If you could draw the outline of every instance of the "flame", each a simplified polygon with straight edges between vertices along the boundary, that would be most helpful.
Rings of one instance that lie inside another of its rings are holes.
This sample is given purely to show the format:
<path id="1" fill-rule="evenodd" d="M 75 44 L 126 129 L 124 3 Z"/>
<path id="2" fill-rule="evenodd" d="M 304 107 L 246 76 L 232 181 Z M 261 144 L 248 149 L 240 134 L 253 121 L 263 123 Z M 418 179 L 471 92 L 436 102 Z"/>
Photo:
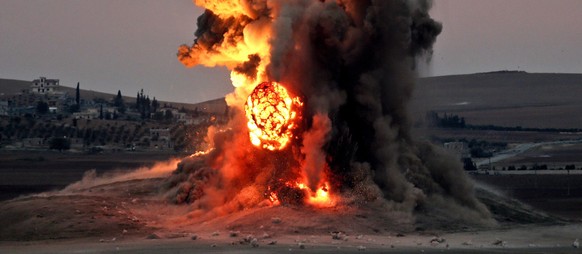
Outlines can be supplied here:
<path id="1" fill-rule="evenodd" d="M 211 12 L 218 18 L 209 20 L 212 32 L 220 33 L 221 40 L 215 40 L 212 36 L 206 37 L 202 35 L 197 39 L 193 45 L 181 45 L 178 50 L 178 58 L 186 67 L 203 66 L 209 67 L 224 66 L 230 70 L 232 85 L 236 88 L 234 92 L 227 95 L 225 99 L 228 106 L 237 108 L 243 105 L 247 97 L 255 86 L 257 80 L 267 80 L 266 68 L 270 63 L 273 17 L 262 15 L 268 9 L 266 1 L 255 2 L 232 0 L 192 0 L 196 5 Z M 249 74 L 236 69 L 243 65 L 252 55 L 256 55 L 260 59 L 255 73 Z"/>
<path id="2" fill-rule="evenodd" d="M 307 187 L 304 183 L 300 182 L 295 182 L 296 187 L 307 192 L 308 195 L 306 197 L 305 202 L 315 207 L 324 208 L 328 207 L 332 207 L 336 205 L 336 201 L 330 194 L 329 183 L 325 182 L 315 191 L 314 191 Z"/>
<path id="3" fill-rule="evenodd" d="M 197 38 L 192 46 L 182 45 L 178 51 L 177 57 L 186 67 L 203 66 L 209 67 L 222 66 L 231 71 L 230 79 L 235 91 L 225 96 L 227 105 L 235 110 L 241 110 L 244 114 L 232 114 L 233 119 L 228 123 L 237 134 L 234 144 L 257 147 L 271 151 L 294 152 L 286 159 L 295 160 L 297 168 L 284 169 L 294 174 L 286 174 L 287 179 L 282 179 L 272 186 L 267 186 L 264 193 L 258 192 L 265 200 L 269 200 L 274 205 L 280 205 L 289 199 L 284 192 L 279 192 L 281 185 L 306 193 L 303 203 L 315 207 L 331 207 L 336 205 L 336 197 L 330 191 L 328 179 L 322 170 L 326 168 L 325 155 L 321 150 L 331 129 L 327 115 L 315 117 L 312 129 L 303 134 L 298 132 L 303 116 L 303 101 L 289 92 L 285 86 L 276 82 L 259 82 L 265 80 L 278 80 L 282 78 L 266 70 L 271 64 L 271 54 L 278 52 L 272 45 L 279 9 L 270 7 L 277 5 L 268 1 L 210 0 L 193 0 L 195 4 L 208 10 L 198 21 L 204 24 L 197 33 Z M 269 153 L 247 154 L 256 152 L 255 149 L 249 149 L 233 146 L 233 149 L 226 149 L 215 164 L 227 179 L 244 178 L 236 181 L 257 181 L 255 176 L 249 177 L 247 166 L 252 163 L 246 159 L 274 154 Z M 208 133 L 210 147 L 216 146 L 212 137 L 216 129 Z M 248 144 L 245 136 L 247 130 L 252 146 Z M 285 149 L 296 144 L 298 149 Z M 203 155 L 208 152 L 200 152 L 191 156 Z M 264 157 L 257 158 L 268 160 L 273 159 Z"/>
<path id="4" fill-rule="evenodd" d="M 245 111 L 248 121 L 247 126 L 249 130 L 249 135 L 252 145 L 273 151 L 284 149 L 293 136 L 292 130 L 296 128 L 295 120 L 298 118 L 298 111 L 301 107 L 302 103 L 298 97 L 293 97 L 288 93 L 286 88 L 280 84 L 275 82 L 263 82 L 256 87 L 248 98 L 245 107 Z"/>
<path id="5" fill-rule="evenodd" d="M 270 187 L 268 187 L 267 190 L 266 196 L 269 200 L 273 206 L 277 206 L 281 204 L 278 197 L 276 193 L 272 191 Z"/>

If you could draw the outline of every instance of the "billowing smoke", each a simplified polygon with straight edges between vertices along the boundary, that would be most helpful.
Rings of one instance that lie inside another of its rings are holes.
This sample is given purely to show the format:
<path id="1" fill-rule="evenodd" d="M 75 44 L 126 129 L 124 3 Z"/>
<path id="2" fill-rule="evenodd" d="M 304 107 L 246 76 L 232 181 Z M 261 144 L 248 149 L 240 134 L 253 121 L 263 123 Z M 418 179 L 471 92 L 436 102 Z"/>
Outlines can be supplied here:
<path id="1" fill-rule="evenodd" d="M 428 56 L 443 26 L 429 16 L 431 1 L 421 0 L 383 1 L 379 0 L 250 0 L 213 2 L 198 0 L 195 3 L 208 9 L 198 19 L 196 38 L 192 46 L 180 46 L 178 59 L 187 66 L 203 65 L 208 66 L 222 65 L 231 69 L 235 92 L 227 96 L 227 102 L 233 110 L 231 120 L 226 131 L 209 130 L 209 141 L 214 149 L 204 158 L 195 158 L 183 162 L 169 186 L 177 190 L 177 202 L 188 201 L 207 208 L 218 205 L 200 201 L 209 196 L 229 211 L 248 205 L 259 205 L 263 199 L 255 197 L 276 188 L 279 194 L 301 198 L 301 194 L 288 189 L 277 180 L 303 177 L 311 189 L 315 189 L 327 174 L 332 189 L 347 199 L 363 203 L 381 198 L 400 211 L 429 211 L 445 209 L 453 214 L 460 212 L 471 219 L 489 220 L 490 213 L 474 196 L 473 186 L 464 173 L 460 164 L 431 144 L 417 141 L 411 136 L 407 106 L 413 92 L 416 77 L 415 62 L 420 58 Z M 294 142 L 294 146 L 282 152 L 261 151 L 250 145 L 242 106 L 253 88 L 262 81 L 275 81 L 285 85 L 292 93 L 302 96 L 305 105 L 302 132 Z"/>

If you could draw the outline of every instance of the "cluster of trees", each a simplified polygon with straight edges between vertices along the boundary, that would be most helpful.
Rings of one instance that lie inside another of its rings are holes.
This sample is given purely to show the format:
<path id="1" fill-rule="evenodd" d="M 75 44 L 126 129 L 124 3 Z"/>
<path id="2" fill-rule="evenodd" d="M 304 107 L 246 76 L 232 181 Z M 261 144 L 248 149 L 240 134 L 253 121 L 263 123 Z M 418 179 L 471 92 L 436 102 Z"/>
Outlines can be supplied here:
<path id="1" fill-rule="evenodd" d="M 526 165 L 522 165 L 518 167 L 514 166 L 515 165 L 510 165 L 506 167 L 502 167 L 502 169 L 500 170 L 506 171 L 504 170 L 510 171 L 514 171 L 519 170 L 517 171 L 534 170 L 576 170 L 576 168 L 575 164 L 571 164 L 565 165 L 565 167 L 554 168 L 550 168 L 545 164 L 537 165 L 539 164 L 534 164 L 528 168 Z"/>
<path id="2" fill-rule="evenodd" d="M 517 131 L 540 132 L 582 132 L 582 129 L 576 128 L 531 128 L 519 126 L 509 127 L 504 126 L 488 125 L 475 125 L 467 124 L 464 117 L 461 117 L 457 115 L 444 113 L 442 117 L 435 111 L 431 111 L 426 113 L 426 120 L 429 126 L 441 128 L 463 128 L 475 130 L 483 130 L 506 131 Z"/>
<path id="3" fill-rule="evenodd" d="M 466 123 L 464 118 L 453 114 L 449 115 L 445 112 L 443 117 L 440 117 L 438 113 L 434 111 L 431 111 L 426 113 L 426 119 L 429 125 L 434 127 L 445 128 L 464 128 L 466 127 Z"/>
<path id="4" fill-rule="evenodd" d="M 120 90 L 118 90 L 117 95 L 110 101 L 100 98 L 93 99 L 94 103 L 99 104 L 99 119 L 107 119 L 105 120 L 116 119 L 127 112 L 128 107 L 133 108 L 140 116 L 141 120 L 152 119 L 159 121 L 170 122 L 175 117 L 170 109 L 162 112 L 158 112 L 161 106 L 159 101 L 154 96 L 151 100 L 149 95 L 144 94 L 144 90 L 142 88 L 137 94 L 135 104 L 129 104 L 129 107 L 125 102 Z M 66 105 L 66 110 L 70 113 L 80 112 L 81 108 L 80 86 L 77 82 L 75 101 L 74 104 Z M 49 113 L 49 104 L 44 101 L 38 101 L 36 107 L 36 113 L 39 115 L 44 115 Z M 104 112 L 104 106 L 112 106 L 116 108 L 116 112 Z M 199 115 L 196 109 L 193 114 Z M 184 112 L 187 110 L 183 108 L 180 112 Z"/>
<path id="5" fill-rule="evenodd" d="M 159 108 L 159 103 L 154 96 L 153 100 L 150 100 L 149 95 L 144 95 L 143 90 L 142 88 L 141 91 L 137 93 L 136 102 L 136 109 L 140 114 L 142 119 L 149 119 L 152 113 L 156 113 Z"/>
<path id="6" fill-rule="evenodd" d="M 126 107 L 120 90 L 118 90 L 118 92 L 116 96 L 113 101 L 113 104 L 117 109 L 120 113 L 125 113 L 126 111 Z"/>
<path id="7" fill-rule="evenodd" d="M 508 144 L 505 142 L 488 142 L 490 141 L 472 139 L 468 141 L 465 139 L 461 139 L 462 142 L 467 142 L 468 146 L 471 157 L 476 158 L 487 158 L 492 156 L 494 152 L 506 149 Z"/>
<path id="8" fill-rule="evenodd" d="M 76 89 L 75 97 L 62 102 L 65 110 L 69 113 L 60 113 L 49 118 L 43 117 L 41 122 L 37 116 L 50 113 L 49 103 L 45 101 L 38 101 L 35 109 L 36 113 L 30 112 L 22 117 L 0 118 L 0 144 L 9 144 L 31 138 L 40 138 L 49 148 L 62 151 L 70 149 L 71 145 L 77 146 L 83 143 L 84 147 L 92 147 L 112 144 L 117 147 L 129 144 L 148 147 L 149 138 L 149 129 L 153 127 L 167 126 L 171 128 L 171 138 L 174 142 L 175 150 L 193 150 L 197 144 L 202 143 L 208 125 L 217 123 L 213 120 L 204 121 L 200 124 L 194 125 L 175 124 L 173 120 L 177 117 L 175 112 L 185 113 L 195 117 L 209 114 L 196 109 L 190 110 L 183 107 L 179 110 L 173 109 L 159 110 L 165 108 L 171 108 L 171 104 L 161 106 L 159 101 L 155 98 L 151 99 L 142 89 L 137 93 L 135 103 L 125 101 L 119 89 L 117 94 L 111 98 L 95 98 L 91 101 L 82 101 L 81 96 L 79 82 Z M 72 113 L 79 112 L 86 107 L 90 107 L 98 113 L 98 118 L 106 120 L 121 119 L 133 121 L 140 119 L 144 120 L 138 122 L 114 121 L 112 122 L 86 119 L 71 119 L 73 123 L 61 121 Z M 149 119 L 156 121 L 144 121 Z"/>

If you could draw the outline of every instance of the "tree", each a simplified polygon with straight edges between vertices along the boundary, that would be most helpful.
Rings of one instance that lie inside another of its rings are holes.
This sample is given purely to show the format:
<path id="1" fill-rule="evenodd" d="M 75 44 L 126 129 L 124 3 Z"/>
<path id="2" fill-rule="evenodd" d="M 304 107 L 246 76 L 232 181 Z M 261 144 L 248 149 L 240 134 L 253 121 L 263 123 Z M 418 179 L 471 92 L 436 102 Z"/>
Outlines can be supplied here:
<path id="1" fill-rule="evenodd" d="M 166 121 L 170 121 L 173 117 L 173 115 L 172 111 L 168 109 L 168 110 L 165 111 L 165 119 Z"/>
<path id="2" fill-rule="evenodd" d="M 52 149 L 61 151 L 70 149 L 70 141 L 66 138 L 58 137 L 56 138 L 52 138 L 50 141 L 49 148 Z"/>
<path id="3" fill-rule="evenodd" d="M 125 104 L 122 96 L 120 91 L 119 89 L 117 95 L 114 99 L 114 106 L 120 111 L 118 112 L 124 113 L 125 111 Z"/>
<path id="4" fill-rule="evenodd" d="M 155 97 L 154 97 L 151 103 L 152 111 L 152 113 L 156 113 L 159 107 L 159 103 L 156 99 Z"/>
<path id="5" fill-rule="evenodd" d="M 79 85 L 80 85 L 78 81 L 76 89 L 76 104 L 80 109 L 80 89 Z"/>
<path id="6" fill-rule="evenodd" d="M 146 118 L 150 119 L 151 107 L 151 102 L 149 96 L 150 95 L 148 95 L 145 100 L 144 105 L 144 109 Z"/>
<path id="7" fill-rule="evenodd" d="M 141 93 L 137 92 L 136 99 L 136 107 L 139 111 L 139 109 L 141 103 L 141 99 L 140 94 Z"/>
<path id="8" fill-rule="evenodd" d="M 477 169 L 476 165 L 475 164 L 472 160 L 471 158 L 464 158 L 463 160 L 464 168 L 465 170 L 470 171 L 476 171 Z"/>
<path id="9" fill-rule="evenodd" d="M 104 117 L 103 110 L 103 106 L 101 103 L 100 108 L 100 110 L 99 119 L 103 119 Z"/>
<path id="10" fill-rule="evenodd" d="M 47 103 L 43 101 L 39 101 L 37 104 L 36 108 L 36 112 L 39 114 L 43 115 L 48 113 L 49 111 L 49 107 L 48 103 Z"/>

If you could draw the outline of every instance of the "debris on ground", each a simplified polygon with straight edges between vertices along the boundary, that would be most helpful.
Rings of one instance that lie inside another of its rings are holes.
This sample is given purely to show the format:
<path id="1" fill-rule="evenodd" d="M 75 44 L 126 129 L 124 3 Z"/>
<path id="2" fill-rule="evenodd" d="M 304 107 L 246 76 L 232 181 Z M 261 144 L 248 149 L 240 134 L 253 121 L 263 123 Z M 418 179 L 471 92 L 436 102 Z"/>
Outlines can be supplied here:
<path id="1" fill-rule="evenodd" d="M 435 236 L 430 240 L 430 244 L 434 246 L 438 245 L 445 242 L 446 240 L 444 238 L 436 236 Z"/>
<path id="2" fill-rule="evenodd" d="M 160 235 L 159 237 L 158 235 L 154 233 L 149 235 L 145 238 L 148 239 L 160 239 Z"/>
<path id="3" fill-rule="evenodd" d="M 298 245 L 299 248 L 301 249 L 305 249 L 305 246 L 303 242 L 299 242 Z"/>
<path id="4" fill-rule="evenodd" d="M 252 247 L 259 247 L 258 240 L 257 238 L 253 238 L 250 242 Z"/>
<path id="5" fill-rule="evenodd" d="M 492 244 L 496 246 L 502 246 L 502 247 L 506 245 L 506 242 L 499 239 L 496 239 Z"/>

